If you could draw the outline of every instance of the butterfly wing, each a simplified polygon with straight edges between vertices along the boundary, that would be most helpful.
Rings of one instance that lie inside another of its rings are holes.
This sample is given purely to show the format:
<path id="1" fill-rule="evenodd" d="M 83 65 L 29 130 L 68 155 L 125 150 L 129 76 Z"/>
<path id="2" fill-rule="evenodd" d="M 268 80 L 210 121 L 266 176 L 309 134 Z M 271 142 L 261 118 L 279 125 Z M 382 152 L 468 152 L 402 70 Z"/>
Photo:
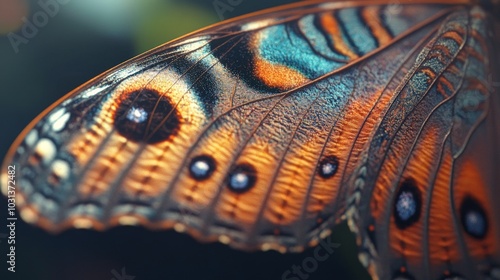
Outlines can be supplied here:
<path id="1" fill-rule="evenodd" d="M 24 219 L 52 231 L 70 227 L 102 229 L 121 224 L 138 224 L 153 228 L 172 228 L 189 233 L 201 240 L 217 240 L 244 249 L 298 250 L 316 244 L 336 222 L 347 216 L 352 228 L 363 242 L 370 234 L 365 232 L 371 217 L 369 207 L 372 197 L 381 193 L 366 186 L 384 179 L 396 187 L 402 174 L 377 172 L 376 163 L 392 166 L 379 156 L 402 146 L 386 141 L 404 133 L 415 134 L 410 128 L 392 126 L 407 112 L 418 111 L 421 118 L 426 117 L 433 103 L 416 108 L 415 90 L 426 85 L 426 75 L 432 75 L 432 69 L 418 73 L 415 61 L 422 65 L 433 49 L 428 43 L 457 9 L 439 5 L 385 6 L 359 6 L 364 3 L 308 4 L 304 3 L 214 26 L 167 44 L 112 69 L 67 95 L 30 124 L 13 145 L 4 163 L 3 182 L 8 176 L 6 165 L 16 166 L 18 173 L 17 203 Z M 444 130 L 438 124 L 450 116 L 450 101 L 430 117 L 422 133 L 433 136 L 425 143 L 438 151 L 447 150 L 434 145 Z M 450 134 L 448 142 L 453 155 L 468 142 L 461 136 L 477 124 Z M 433 60 L 463 63 L 456 54 L 442 47 Z M 376 240 L 386 239 L 395 231 L 376 226 Z M 459 81 L 464 66 L 459 64 L 447 79 Z M 455 96 L 442 89 L 444 98 L 456 100 Z M 412 91 L 402 91 L 404 83 L 417 88 Z M 403 260 L 405 256 L 396 256 L 392 263 Z M 372 253 L 373 262 L 383 262 Z M 433 163 L 431 170 L 445 165 Z M 449 40 L 458 40 L 451 31 Z M 386 275 L 378 269 L 373 275 Z M 8 185 L 1 189 L 8 196 Z M 441 86 L 458 87 L 443 82 Z"/>
<path id="2" fill-rule="evenodd" d="M 392 99 L 384 108 L 388 108 L 371 134 L 373 140 L 364 151 L 365 164 L 360 165 L 356 171 L 358 175 L 351 178 L 351 196 L 347 212 L 351 229 L 358 234 L 358 243 L 361 247 L 360 259 L 369 269 L 373 277 L 379 279 L 399 278 L 406 279 L 461 279 L 498 279 L 499 245 L 500 236 L 499 205 L 494 201 L 499 195 L 498 181 L 500 156 L 498 147 L 500 126 L 498 112 L 500 106 L 498 94 L 492 86 L 491 79 L 495 65 L 491 22 L 485 12 L 478 7 L 468 10 L 460 10 L 448 16 L 439 30 L 420 52 L 417 62 L 399 85 Z"/>
<path id="3" fill-rule="evenodd" d="M 16 142 L 6 160 L 6 165 L 15 165 L 19 170 L 18 204 L 24 219 L 55 231 L 71 226 L 102 229 L 119 224 L 139 224 L 154 228 L 173 228 L 190 233 L 202 240 L 218 239 L 237 247 L 285 250 L 296 250 L 317 243 L 320 236 L 324 236 L 339 217 L 342 209 L 342 175 L 349 172 L 348 160 L 358 124 L 365 120 L 358 108 L 365 108 L 380 96 L 381 89 L 400 66 L 393 58 L 399 58 L 426 33 L 407 34 L 407 42 L 400 41 L 382 52 L 378 52 L 392 43 L 393 38 L 417 23 L 439 11 L 439 7 L 414 9 L 398 15 L 381 6 L 360 8 L 331 4 L 301 4 L 282 11 L 259 15 L 217 26 L 165 45 L 109 71 L 71 93 L 33 122 Z M 390 15 L 394 24 L 388 26 L 385 17 Z M 359 63 L 367 54 L 374 57 Z M 375 67 L 382 61 L 386 68 Z M 356 34 L 368 35 L 367 40 Z"/>

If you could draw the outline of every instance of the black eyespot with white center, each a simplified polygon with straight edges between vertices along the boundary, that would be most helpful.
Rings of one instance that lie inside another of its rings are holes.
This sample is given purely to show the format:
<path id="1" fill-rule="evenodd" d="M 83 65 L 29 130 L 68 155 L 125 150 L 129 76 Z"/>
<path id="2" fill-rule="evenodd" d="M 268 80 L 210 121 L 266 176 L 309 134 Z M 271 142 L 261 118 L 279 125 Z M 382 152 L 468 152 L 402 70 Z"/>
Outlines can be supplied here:
<path id="1" fill-rule="evenodd" d="M 256 183 L 257 175 L 256 171 L 254 167 L 248 164 L 240 164 L 235 167 L 230 173 L 228 179 L 228 185 L 229 189 L 237 193 L 242 193 L 247 191 L 253 187 Z"/>
<path id="2" fill-rule="evenodd" d="M 321 160 L 318 167 L 318 172 L 319 176 L 325 179 L 327 179 L 333 177 L 336 173 L 338 169 L 339 163 L 339 159 L 335 156 L 328 156 Z"/>
<path id="3" fill-rule="evenodd" d="M 404 229 L 410 226 L 419 220 L 421 212 L 422 205 L 422 201 L 421 194 L 414 179 L 412 178 L 406 178 L 400 185 L 397 193 L 395 197 L 393 213 L 395 218 L 396 226 L 401 229 Z"/>
<path id="4" fill-rule="evenodd" d="M 150 144 L 164 141 L 175 135 L 179 131 L 180 125 L 180 117 L 179 113 L 174 107 L 166 96 L 152 89 L 142 89 L 127 93 L 123 93 L 117 106 L 114 118 L 114 125 L 117 131 L 123 136 L 132 141 L 141 142 L 145 142 Z"/>
<path id="5" fill-rule="evenodd" d="M 462 226 L 467 234 L 474 238 L 479 239 L 483 239 L 486 235 L 489 227 L 487 218 L 486 213 L 479 202 L 470 196 L 466 196 L 462 202 L 460 208 L 460 214 Z"/>
<path id="6" fill-rule="evenodd" d="M 193 158 L 189 166 L 189 171 L 192 178 L 198 181 L 202 181 L 208 179 L 212 174 L 216 168 L 216 165 L 214 159 L 210 156 L 204 155 L 203 155 Z"/>

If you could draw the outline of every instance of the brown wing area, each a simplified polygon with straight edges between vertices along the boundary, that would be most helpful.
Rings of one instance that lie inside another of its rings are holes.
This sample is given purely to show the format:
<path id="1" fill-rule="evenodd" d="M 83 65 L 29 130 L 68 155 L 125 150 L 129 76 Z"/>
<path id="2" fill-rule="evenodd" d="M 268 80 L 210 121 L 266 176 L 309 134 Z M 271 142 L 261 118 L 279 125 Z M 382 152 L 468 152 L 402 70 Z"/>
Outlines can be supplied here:
<path id="1" fill-rule="evenodd" d="M 440 68 L 426 67 L 426 58 L 411 71 L 411 80 L 397 91 L 398 97 L 414 102 L 411 98 L 406 98 L 411 90 L 420 86 L 410 81 L 420 76 L 429 87 L 412 92 L 422 97 L 408 112 L 401 105 L 401 118 L 383 120 L 381 126 L 388 120 L 400 130 L 390 139 L 391 127 L 377 132 L 383 135 L 381 142 L 390 141 L 387 149 L 381 153 L 383 161 L 376 177 L 370 177 L 370 165 L 363 167 L 366 179 L 374 178 L 374 187 L 371 194 L 370 212 L 353 212 L 349 220 L 360 222 L 350 227 L 359 232 L 358 243 L 361 247 L 360 259 L 369 269 L 374 278 L 385 279 L 399 277 L 413 279 L 441 279 L 459 277 L 470 279 L 494 278 L 498 270 L 499 257 L 498 240 L 499 215 L 498 206 L 493 200 L 498 196 L 499 153 L 498 148 L 499 131 L 498 114 L 499 107 L 498 94 L 492 87 L 488 77 L 494 72 L 495 67 L 489 37 L 487 15 L 476 6 L 466 17 L 460 16 L 447 20 L 457 20 L 458 24 L 444 23 L 439 35 L 428 44 L 434 44 L 428 52 L 422 51 L 421 57 L 433 57 L 433 51 L 439 51 L 438 60 L 446 66 Z M 371 145 L 374 153 L 370 154 L 376 162 L 378 141 Z M 439 47 L 440 37 L 447 42 Z M 460 48 L 452 47 L 451 40 Z"/>

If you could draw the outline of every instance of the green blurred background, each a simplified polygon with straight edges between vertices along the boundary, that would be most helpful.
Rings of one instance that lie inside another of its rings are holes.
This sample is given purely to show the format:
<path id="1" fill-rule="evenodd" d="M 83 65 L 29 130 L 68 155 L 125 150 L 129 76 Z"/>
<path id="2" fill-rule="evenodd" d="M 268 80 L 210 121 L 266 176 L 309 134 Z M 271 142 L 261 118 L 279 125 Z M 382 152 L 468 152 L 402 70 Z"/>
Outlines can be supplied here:
<path id="1" fill-rule="evenodd" d="M 136 55 L 179 36 L 224 19 L 291 2 L 282 0 L 189 0 L 57 0 L 28 1 L 24 0 L 0 0 L 0 157 L 4 156 L 9 146 L 25 126 L 45 108 L 69 91 L 104 71 Z M 123 269 L 137 280 L 148 279 L 282 279 L 283 273 L 294 265 L 300 265 L 305 258 L 314 256 L 310 249 L 303 253 L 282 255 L 275 252 L 263 252 L 249 253 L 237 251 L 220 244 L 200 244 L 188 236 L 169 231 L 153 232 L 140 228 L 126 227 L 116 228 L 103 233 L 90 231 L 70 230 L 58 235 L 52 235 L 18 220 L 16 231 L 16 274 L 6 273 L 7 242 L 0 238 L 0 279 L 113 279 L 120 280 L 133 278 L 119 277 Z M 332 240 L 341 245 L 325 262 L 319 262 L 317 270 L 302 277 L 296 276 L 283 279 L 360 279 L 368 276 L 357 261 L 353 238 L 344 225 L 336 230 Z M 7 232 L 4 225 L 7 212 L 6 200 L 2 198 L 0 206 L 0 237 Z M 41 3 L 58 3 L 58 10 L 45 18 L 40 13 L 46 13 Z M 28 34 L 33 38 L 24 38 L 23 29 L 27 27 L 26 19 L 31 23 L 37 23 L 40 27 Z M 231 8 L 218 13 L 216 8 L 225 6 Z"/>

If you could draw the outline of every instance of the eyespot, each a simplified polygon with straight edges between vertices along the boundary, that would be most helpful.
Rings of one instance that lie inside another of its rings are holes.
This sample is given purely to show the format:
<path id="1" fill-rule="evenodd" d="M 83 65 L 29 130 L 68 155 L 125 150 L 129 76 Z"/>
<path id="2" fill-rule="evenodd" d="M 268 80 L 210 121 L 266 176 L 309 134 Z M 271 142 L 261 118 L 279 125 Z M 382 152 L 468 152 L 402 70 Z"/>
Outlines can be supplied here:
<path id="1" fill-rule="evenodd" d="M 216 165 L 214 159 L 210 156 L 204 155 L 203 155 L 193 158 L 189 166 L 189 168 L 190 174 L 192 178 L 198 181 L 202 181 L 210 177 L 215 169 L 216 169 Z"/>
<path id="2" fill-rule="evenodd" d="M 228 185 L 229 189 L 233 191 L 238 193 L 242 193 L 247 191 L 255 185 L 256 181 L 256 171 L 252 165 L 246 164 L 242 164 L 235 167 L 230 173 L 228 180 Z"/>
<path id="3" fill-rule="evenodd" d="M 132 141 L 143 141 L 150 144 L 165 141 L 177 133 L 180 127 L 180 119 L 178 111 L 174 107 L 166 96 L 152 89 L 143 89 L 123 94 L 117 108 L 114 119 L 114 124 L 117 131 L 123 136 Z"/>
<path id="4" fill-rule="evenodd" d="M 472 237 L 478 239 L 482 239 L 486 236 L 488 229 L 488 222 L 486 214 L 484 210 L 477 200 L 469 196 L 464 198 L 461 204 L 459 212 L 460 212 L 461 220 L 462 225 L 466 233 Z"/>
<path id="5" fill-rule="evenodd" d="M 335 156 L 327 156 L 320 162 L 318 168 L 318 172 L 319 176 L 325 179 L 327 179 L 333 177 L 336 173 L 338 169 L 339 161 L 337 157 Z"/>
<path id="6" fill-rule="evenodd" d="M 402 229 L 406 228 L 410 226 L 419 220 L 421 209 L 421 195 L 416 183 L 413 178 L 407 178 L 400 184 L 399 189 L 395 197 L 394 206 L 394 215 L 396 224 L 398 228 Z"/>

